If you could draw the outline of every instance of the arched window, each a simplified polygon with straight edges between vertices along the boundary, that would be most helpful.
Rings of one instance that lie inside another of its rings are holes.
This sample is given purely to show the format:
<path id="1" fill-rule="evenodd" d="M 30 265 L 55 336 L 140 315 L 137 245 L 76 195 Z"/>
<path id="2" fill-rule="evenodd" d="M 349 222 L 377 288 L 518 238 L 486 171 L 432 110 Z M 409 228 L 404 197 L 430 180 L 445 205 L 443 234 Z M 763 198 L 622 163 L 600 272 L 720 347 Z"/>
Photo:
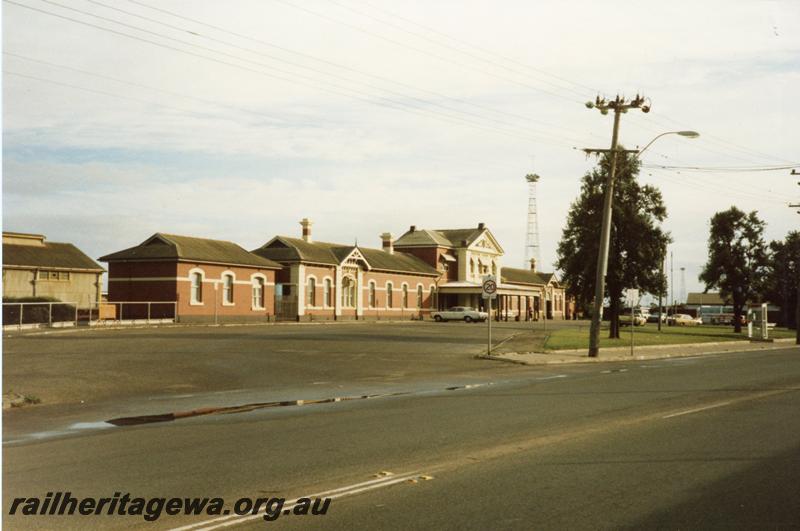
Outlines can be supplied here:
<path id="1" fill-rule="evenodd" d="M 405 284 L 403 284 L 402 289 L 402 308 L 404 309 L 408 308 L 408 286 Z"/>
<path id="2" fill-rule="evenodd" d="M 344 307 L 351 308 L 355 306 L 355 280 L 351 277 L 344 277 L 342 281 L 342 306 Z"/>
<path id="3" fill-rule="evenodd" d="M 474 275 L 475 271 L 475 264 L 474 259 L 470 259 L 470 274 L 473 275 Z"/>
<path id="4" fill-rule="evenodd" d="M 497 274 L 497 269 L 496 262 L 492 261 L 492 275 L 496 276 Z"/>
<path id="5" fill-rule="evenodd" d="M 423 300 L 423 288 L 420 284 L 417 288 L 417 308 L 421 309 L 422 308 Z"/>
<path id="6" fill-rule="evenodd" d="M 198 304 L 202 304 L 202 287 L 203 277 L 202 273 L 198 272 L 194 272 L 191 276 L 191 303 Z"/>
<path id="7" fill-rule="evenodd" d="M 324 302 L 325 307 L 332 307 L 332 282 L 330 278 L 326 278 L 324 282 L 324 299 L 323 304 Z"/>
<path id="8" fill-rule="evenodd" d="M 255 277 L 252 281 L 252 304 L 253 308 L 259 309 L 264 308 L 264 282 L 263 278 Z"/>
<path id="9" fill-rule="evenodd" d="M 233 294 L 234 280 L 233 275 L 229 274 L 225 274 L 223 277 L 223 303 L 230 305 L 234 304 Z"/>
<path id="10" fill-rule="evenodd" d="M 393 306 L 393 285 L 390 281 L 386 285 L 386 293 L 387 291 L 386 300 L 386 305 L 387 309 L 391 309 Z"/>
<path id="11" fill-rule="evenodd" d="M 368 304 L 369 308 L 376 308 L 376 285 L 374 281 L 370 281 L 369 286 L 369 291 Z"/>
<path id="12" fill-rule="evenodd" d="M 306 300 L 308 307 L 312 307 L 315 305 L 316 297 L 316 280 L 312 277 L 307 278 Z"/>

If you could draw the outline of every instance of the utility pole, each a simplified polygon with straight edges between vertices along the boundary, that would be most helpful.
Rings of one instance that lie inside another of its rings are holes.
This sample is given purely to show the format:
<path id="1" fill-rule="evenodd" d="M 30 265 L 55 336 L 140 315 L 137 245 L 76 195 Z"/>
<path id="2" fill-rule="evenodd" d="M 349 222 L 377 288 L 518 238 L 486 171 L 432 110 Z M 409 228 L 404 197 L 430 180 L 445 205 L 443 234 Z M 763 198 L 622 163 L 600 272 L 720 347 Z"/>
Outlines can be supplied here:
<path id="1" fill-rule="evenodd" d="M 658 323 L 657 327 L 659 332 L 661 331 L 663 314 L 662 297 L 664 293 L 665 289 L 659 289 L 658 310 Z M 662 266 L 661 271 L 663 280 L 666 280 L 665 273 L 666 255 L 665 251 L 662 261 Z"/>
<path id="2" fill-rule="evenodd" d="M 799 281 L 797 291 L 797 298 L 795 311 L 796 311 L 795 319 L 796 335 L 796 344 L 800 346 L 800 283 Z M 796 208 L 800 209 L 800 203 L 793 204 L 789 204 L 789 208 Z M 798 172 L 793 168 L 790 175 L 800 175 L 800 172 Z M 800 186 L 800 180 L 796 183 Z M 800 210 L 798 210 L 798 214 L 800 214 Z"/>
<path id="3" fill-rule="evenodd" d="M 618 134 L 621 114 L 631 109 L 639 108 L 646 113 L 650 111 L 650 104 L 645 102 L 644 98 L 637 94 L 635 98 L 629 101 L 618 94 L 613 101 L 608 101 L 598 96 L 594 102 L 586 102 L 586 108 L 597 108 L 603 115 L 607 115 L 610 109 L 614 111 L 614 119 L 611 146 L 610 150 L 598 149 L 583 149 L 588 154 L 610 153 L 610 168 L 604 193 L 604 202 L 600 244 L 596 269 L 595 292 L 591 325 L 588 357 L 597 357 L 599 352 L 599 344 L 605 286 L 605 279 L 608 262 L 608 253 L 612 215 L 613 193 L 618 151 L 638 153 L 638 150 L 618 150 Z"/>
<path id="4" fill-rule="evenodd" d="M 673 253 L 674 252 L 670 251 L 670 298 L 672 309 L 672 315 L 676 314 L 675 313 L 675 309 L 674 286 L 674 266 Z"/>

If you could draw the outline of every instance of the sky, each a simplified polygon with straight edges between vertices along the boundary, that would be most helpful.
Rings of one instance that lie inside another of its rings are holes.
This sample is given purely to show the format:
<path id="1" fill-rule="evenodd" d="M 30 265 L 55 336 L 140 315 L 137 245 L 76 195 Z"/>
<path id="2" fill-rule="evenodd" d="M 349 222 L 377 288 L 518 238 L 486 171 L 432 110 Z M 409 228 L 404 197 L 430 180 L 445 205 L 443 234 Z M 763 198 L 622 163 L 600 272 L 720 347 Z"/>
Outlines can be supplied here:
<path id="1" fill-rule="evenodd" d="M 2 7 L 3 230 L 45 234 L 49 240 L 72 242 L 94 258 L 135 245 L 157 232 L 226 239 L 253 250 L 277 235 L 299 236 L 301 218 L 312 218 L 314 239 L 380 248 L 380 233 L 403 234 L 411 224 L 421 228 L 464 228 L 485 222 L 504 248 L 504 266 L 523 267 L 528 203 L 527 173 L 536 173 L 541 270 L 551 270 L 568 210 L 579 193 L 581 177 L 598 162 L 581 151 L 585 147 L 608 148 L 613 119 L 583 105 L 598 96 L 643 94 L 652 104 L 649 114 L 634 109 L 621 117 L 620 142 L 632 150 L 664 132 L 694 130 L 700 138 L 664 135 L 643 153 L 640 181 L 660 188 L 669 214 L 663 226 L 672 235 L 673 296 L 704 289 L 697 277 L 706 259 L 709 221 L 714 213 L 733 206 L 757 212 L 766 223 L 766 240 L 780 239 L 800 226 L 800 216 L 787 204 L 800 201 L 800 187 L 788 168 L 800 168 L 800 3 L 794 1 L 529 1 L 239 0 L 229 2 L 154 0 L 4 0 Z"/>

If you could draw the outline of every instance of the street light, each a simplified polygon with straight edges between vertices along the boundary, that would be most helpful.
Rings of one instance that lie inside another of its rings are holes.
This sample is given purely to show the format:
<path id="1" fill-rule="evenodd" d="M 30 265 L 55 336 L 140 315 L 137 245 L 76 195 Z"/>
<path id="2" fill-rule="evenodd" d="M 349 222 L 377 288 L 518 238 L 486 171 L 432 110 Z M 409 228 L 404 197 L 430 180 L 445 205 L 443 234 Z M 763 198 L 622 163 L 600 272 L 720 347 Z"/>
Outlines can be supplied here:
<path id="1" fill-rule="evenodd" d="M 595 293 L 590 331 L 588 357 L 596 357 L 599 352 L 599 341 L 605 285 L 605 278 L 607 270 L 612 210 L 613 193 L 617 156 L 618 152 L 629 153 L 634 153 L 637 158 L 657 139 L 667 134 L 677 134 L 694 139 L 700 135 L 693 131 L 680 131 L 663 133 L 654 138 L 642 150 L 619 150 L 617 146 L 620 115 L 631 109 L 639 109 L 646 113 L 650 111 L 651 105 L 646 99 L 638 94 L 632 101 L 618 95 L 614 100 L 608 101 L 599 97 L 593 102 L 587 102 L 585 106 L 589 109 L 597 108 L 604 116 L 610 110 L 614 110 L 614 122 L 611 149 L 585 149 L 585 153 L 608 153 L 611 157 L 610 168 L 604 193 L 604 200 L 600 244 L 596 269 L 596 276 Z"/>
<path id="2" fill-rule="evenodd" d="M 674 134 L 694 139 L 699 137 L 701 135 L 695 131 L 671 131 L 662 133 L 653 138 L 644 148 L 640 149 L 636 155 L 636 157 L 640 157 L 643 152 L 647 149 L 658 139 L 666 135 Z"/>

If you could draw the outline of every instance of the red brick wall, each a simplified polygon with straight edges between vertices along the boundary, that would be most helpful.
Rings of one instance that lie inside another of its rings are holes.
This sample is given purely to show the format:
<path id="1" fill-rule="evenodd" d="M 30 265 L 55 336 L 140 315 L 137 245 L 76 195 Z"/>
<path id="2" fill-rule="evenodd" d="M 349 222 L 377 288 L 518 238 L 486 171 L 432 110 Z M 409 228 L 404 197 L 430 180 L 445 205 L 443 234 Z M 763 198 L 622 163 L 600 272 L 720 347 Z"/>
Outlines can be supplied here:
<path id="1" fill-rule="evenodd" d="M 175 262 L 118 262 L 109 264 L 108 270 L 109 280 L 109 301 L 178 301 L 178 316 L 195 317 L 199 316 L 212 317 L 216 314 L 219 317 L 250 316 L 256 317 L 272 315 L 274 311 L 274 292 L 275 270 L 240 266 L 225 266 L 206 264 Z M 202 305 L 191 305 L 191 283 L 188 279 L 190 271 L 195 268 L 202 270 L 204 274 Z M 255 273 L 262 273 L 265 278 L 263 309 L 252 309 L 252 281 L 250 276 Z M 223 286 L 220 282 L 215 293 L 214 280 L 220 281 L 222 274 L 227 271 L 234 273 L 233 298 L 233 305 L 223 304 Z M 154 280 L 141 280 L 150 278 Z"/>
<path id="2" fill-rule="evenodd" d="M 305 281 L 304 292 L 305 314 L 312 318 L 316 317 L 328 319 L 332 319 L 335 314 L 336 284 L 336 271 L 334 266 L 305 266 Z M 314 299 L 312 305 L 308 305 L 308 279 L 312 275 L 316 281 L 316 286 Z M 330 304 L 326 306 L 324 298 L 326 277 L 331 280 L 330 298 Z"/>

